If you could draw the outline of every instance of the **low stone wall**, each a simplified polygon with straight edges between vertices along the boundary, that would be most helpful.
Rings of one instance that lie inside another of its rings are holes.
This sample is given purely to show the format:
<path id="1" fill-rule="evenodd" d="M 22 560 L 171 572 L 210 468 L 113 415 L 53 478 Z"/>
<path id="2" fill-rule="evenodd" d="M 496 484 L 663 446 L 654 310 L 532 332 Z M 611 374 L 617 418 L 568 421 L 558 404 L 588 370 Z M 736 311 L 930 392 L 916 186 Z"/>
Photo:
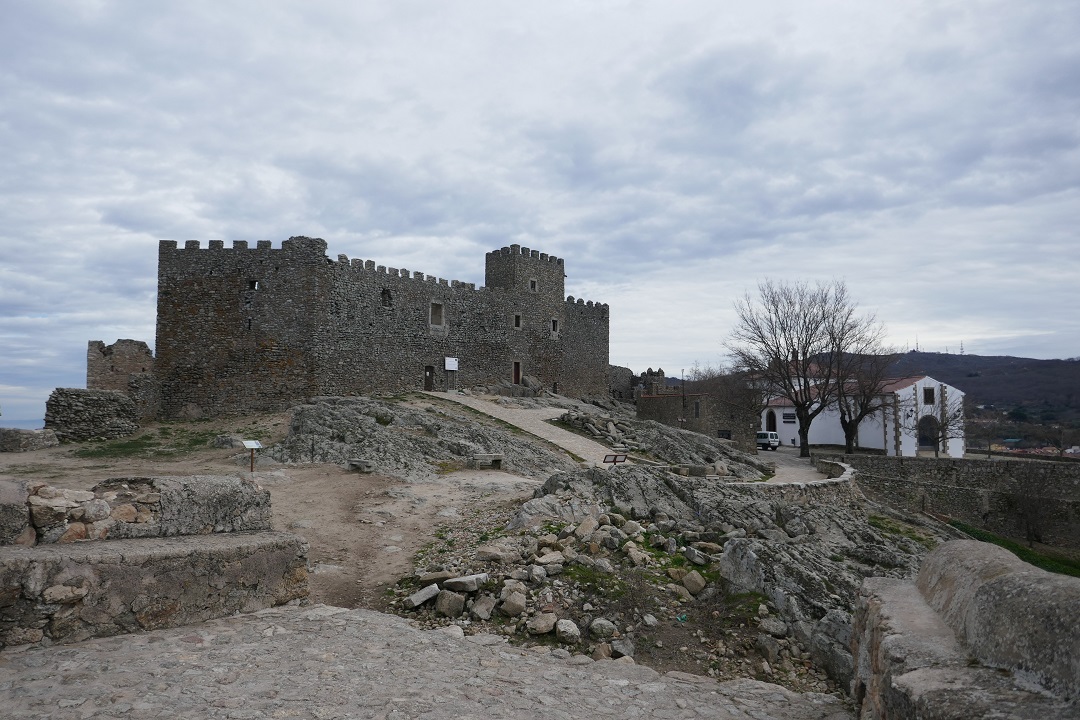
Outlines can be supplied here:
<path id="1" fill-rule="evenodd" d="M 1080 633 L 1075 622 L 1075 610 L 1080 602 L 1080 579 L 1052 575 L 1024 563 L 999 547 L 973 541 L 953 541 L 939 546 L 924 560 L 917 582 L 890 578 L 866 578 L 860 591 L 853 622 L 852 649 L 856 665 L 852 691 L 863 719 L 1028 718 L 1035 720 L 1076 716 L 1080 711 Z"/>
<path id="2" fill-rule="evenodd" d="M 184 625 L 241 612 L 250 612 L 304 598 L 307 594 L 306 545 L 300 537 L 285 533 L 260 533 L 99 542 L 6 548 L 0 554 L 0 648 L 11 645 L 74 642 L 89 638 Z"/>
<path id="3" fill-rule="evenodd" d="M 1046 572 L 1023 561 L 1003 548 L 975 541 L 953 541 L 942 546 L 925 559 L 917 579 L 917 587 L 929 605 L 960 638 L 982 664 L 1014 672 L 1023 682 L 1032 683 L 1077 704 L 1080 713 L 1080 627 L 1077 623 L 1077 614 L 1080 610 L 1080 578 Z"/>
<path id="4" fill-rule="evenodd" d="M 903 458 L 863 455 L 815 456 L 815 461 L 832 460 L 849 464 L 857 470 L 856 484 L 873 499 L 913 512 L 930 512 L 949 516 L 1001 535 L 1024 538 L 1066 547 L 1080 547 L 1080 464 L 1051 463 L 1034 460 L 979 460 L 936 458 Z"/>
<path id="5" fill-rule="evenodd" d="M 43 483 L 0 479 L 0 517 L 7 518 L 0 526 L 0 544 L 32 545 L 92 540 L 265 531 L 271 528 L 270 493 L 251 480 L 232 476 L 114 478 L 100 483 L 90 491 L 59 489 Z"/>
<path id="6" fill-rule="evenodd" d="M 49 448 L 59 445 L 59 441 L 55 434 L 52 430 L 31 430 L 8 428 L 0 428 L 0 452 L 25 452 Z"/>
<path id="7" fill-rule="evenodd" d="M 59 441 L 66 442 L 118 438 L 130 435 L 138 430 L 139 413 L 134 401 L 124 393 L 111 390 L 90 390 L 71 388 L 56 388 L 46 402 L 45 427 L 54 431 Z"/>

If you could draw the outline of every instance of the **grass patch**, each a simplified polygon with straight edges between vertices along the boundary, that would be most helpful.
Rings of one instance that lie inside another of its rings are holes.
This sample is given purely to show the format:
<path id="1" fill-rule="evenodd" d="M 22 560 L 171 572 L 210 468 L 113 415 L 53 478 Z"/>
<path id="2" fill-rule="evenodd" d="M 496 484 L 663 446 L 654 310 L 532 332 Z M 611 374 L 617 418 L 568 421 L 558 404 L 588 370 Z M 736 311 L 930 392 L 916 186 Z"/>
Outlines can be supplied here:
<path id="1" fill-rule="evenodd" d="M 1053 557 L 1027 547 L 1017 542 L 967 524 L 957 520 L 951 520 L 949 525 L 980 541 L 991 543 L 1007 549 L 1022 560 L 1042 569 L 1051 572 L 1080 578 L 1080 562 L 1064 557 Z"/>
<path id="2" fill-rule="evenodd" d="M 594 568 L 583 565 L 573 564 L 564 569 L 561 577 L 576 583 L 586 592 L 602 596 L 610 600 L 617 600 L 625 596 L 628 591 L 624 580 L 615 575 L 599 571 Z"/>
<path id="3" fill-rule="evenodd" d="M 904 537 L 914 541 L 930 551 L 938 544 L 936 539 L 921 532 L 913 526 L 882 516 L 870 515 L 867 523 L 887 536 L 894 536 Z"/>
<path id="4" fill-rule="evenodd" d="M 217 433 L 211 430 L 194 430 L 184 427 L 170 427 L 166 426 L 155 430 L 149 430 L 137 436 L 110 440 L 89 442 L 73 452 L 74 457 L 96 459 L 119 458 L 167 458 L 206 448 Z"/>

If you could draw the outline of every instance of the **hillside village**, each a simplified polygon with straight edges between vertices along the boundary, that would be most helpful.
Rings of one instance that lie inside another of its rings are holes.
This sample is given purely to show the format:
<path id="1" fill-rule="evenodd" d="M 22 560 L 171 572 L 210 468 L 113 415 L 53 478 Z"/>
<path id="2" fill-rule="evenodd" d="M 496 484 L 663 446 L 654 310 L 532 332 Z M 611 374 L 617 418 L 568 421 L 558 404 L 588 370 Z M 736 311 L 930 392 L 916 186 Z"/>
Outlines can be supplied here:
<path id="1" fill-rule="evenodd" d="M 0 438 L 0 660 L 32 691 L 15 697 L 20 712 L 81 708 L 56 717 L 133 713 L 138 705 L 94 690 L 80 701 L 33 671 L 38 666 L 67 678 L 64 651 L 84 666 L 126 667 L 108 651 L 123 648 L 135 664 L 178 663 L 196 675 L 218 672 L 175 649 L 222 641 L 220 672 L 240 700 L 272 715 L 321 685 L 324 674 L 363 680 L 341 692 L 352 708 L 375 696 L 382 709 L 419 717 L 442 692 L 464 717 L 499 683 L 490 679 L 473 693 L 444 658 L 504 669 L 507 679 L 540 675 L 562 689 L 520 694 L 523 710 L 582 708 L 599 683 L 632 690 L 608 699 L 623 711 L 741 717 L 752 707 L 770 717 L 1069 717 L 1080 701 L 1080 638 L 1067 610 L 1080 599 L 1080 579 L 1039 570 L 968 534 L 1020 539 L 1069 564 L 1080 544 L 1080 465 L 968 458 L 961 387 L 927 375 L 891 376 L 873 388 L 850 455 L 839 406 L 818 399 L 845 392 L 857 376 L 833 377 L 819 355 L 793 374 L 810 400 L 721 376 L 670 386 L 662 370 L 636 372 L 608 364 L 609 305 L 563 296 L 565 261 L 517 244 L 487 253 L 484 288 L 341 256 L 332 261 L 321 238 L 293 237 L 274 249 L 270 243 L 160 243 L 156 350 L 140 339 L 88 343 L 86 388 L 58 388 L 49 401 L 44 431 L 2 431 Z M 398 681 L 397 668 L 380 660 L 388 647 L 411 662 L 411 700 L 371 692 L 371 686 Z M 301 678 L 275 695 L 249 678 L 242 659 L 253 651 L 265 659 L 264 671 Z M 172 679 L 140 687 L 144 711 L 161 713 L 180 702 Z M 333 635 L 379 637 L 365 652 L 343 650 Z M 192 712 L 222 700 L 210 686 L 181 703 Z M 443 661 L 411 654 L 429 643 Z M 334 716 L 324 697 L 310 716 Z M 688 698 L 689 688 L 708 688 L 712 699 Z M 324 660 L 297 661 L 322 647 Z M 300 635 L 320 638 L 305 650 Z"/>

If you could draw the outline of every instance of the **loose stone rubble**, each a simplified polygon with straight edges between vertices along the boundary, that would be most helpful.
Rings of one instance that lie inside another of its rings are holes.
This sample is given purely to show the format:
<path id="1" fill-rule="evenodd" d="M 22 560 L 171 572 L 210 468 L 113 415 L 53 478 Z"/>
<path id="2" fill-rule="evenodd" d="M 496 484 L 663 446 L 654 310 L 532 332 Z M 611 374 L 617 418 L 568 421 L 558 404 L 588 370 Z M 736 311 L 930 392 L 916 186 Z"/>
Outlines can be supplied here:
<path id="1" fill-rule="evenodd" d="M 454 623 L 491 629 L 522 640 L 541 639 L 596 657 L 631 658 L 652 663 L 670 663 L 720 678 L 754 676 L 801 690 L 846 689 L 853 669 L 849 645 L 853 597 L 864 575 L 911 576 L 928 548 L 941 537 L 934 529 L 908 530 L 917 540 L 869 525 L 863 506 L 846 480 L 816 484 L 816 488 L 729 483 L 720 479 L 688 478 L 657 468 L 626 466 L 609 471 L 597 468 L 555 475 L 511 517 L 466 520 L 467 526 L 506 529 L 477 534 L 444 531 L 447 548 L 419 556 L 417 577 L 405 582 L 392 606 L 435 625 Z M 466 591 L 463 604 L 437 606 L 429 601 L 458 576 L 485 578 Z"/>

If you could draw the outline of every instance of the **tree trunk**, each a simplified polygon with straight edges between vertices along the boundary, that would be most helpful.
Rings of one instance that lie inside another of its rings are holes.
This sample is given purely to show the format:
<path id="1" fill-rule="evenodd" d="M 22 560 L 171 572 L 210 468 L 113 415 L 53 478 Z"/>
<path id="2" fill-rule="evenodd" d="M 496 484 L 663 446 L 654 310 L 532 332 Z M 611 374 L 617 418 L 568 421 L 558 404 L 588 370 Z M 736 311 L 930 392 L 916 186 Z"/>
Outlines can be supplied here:
<path id="1" fill-rule="evenodd" d="M 857 432 L 858 424 L 850 420 L 845 420 L 841 415 L 840 421 L 845 437 L 845 454 L 854 454 L 855 442 Z"/>

